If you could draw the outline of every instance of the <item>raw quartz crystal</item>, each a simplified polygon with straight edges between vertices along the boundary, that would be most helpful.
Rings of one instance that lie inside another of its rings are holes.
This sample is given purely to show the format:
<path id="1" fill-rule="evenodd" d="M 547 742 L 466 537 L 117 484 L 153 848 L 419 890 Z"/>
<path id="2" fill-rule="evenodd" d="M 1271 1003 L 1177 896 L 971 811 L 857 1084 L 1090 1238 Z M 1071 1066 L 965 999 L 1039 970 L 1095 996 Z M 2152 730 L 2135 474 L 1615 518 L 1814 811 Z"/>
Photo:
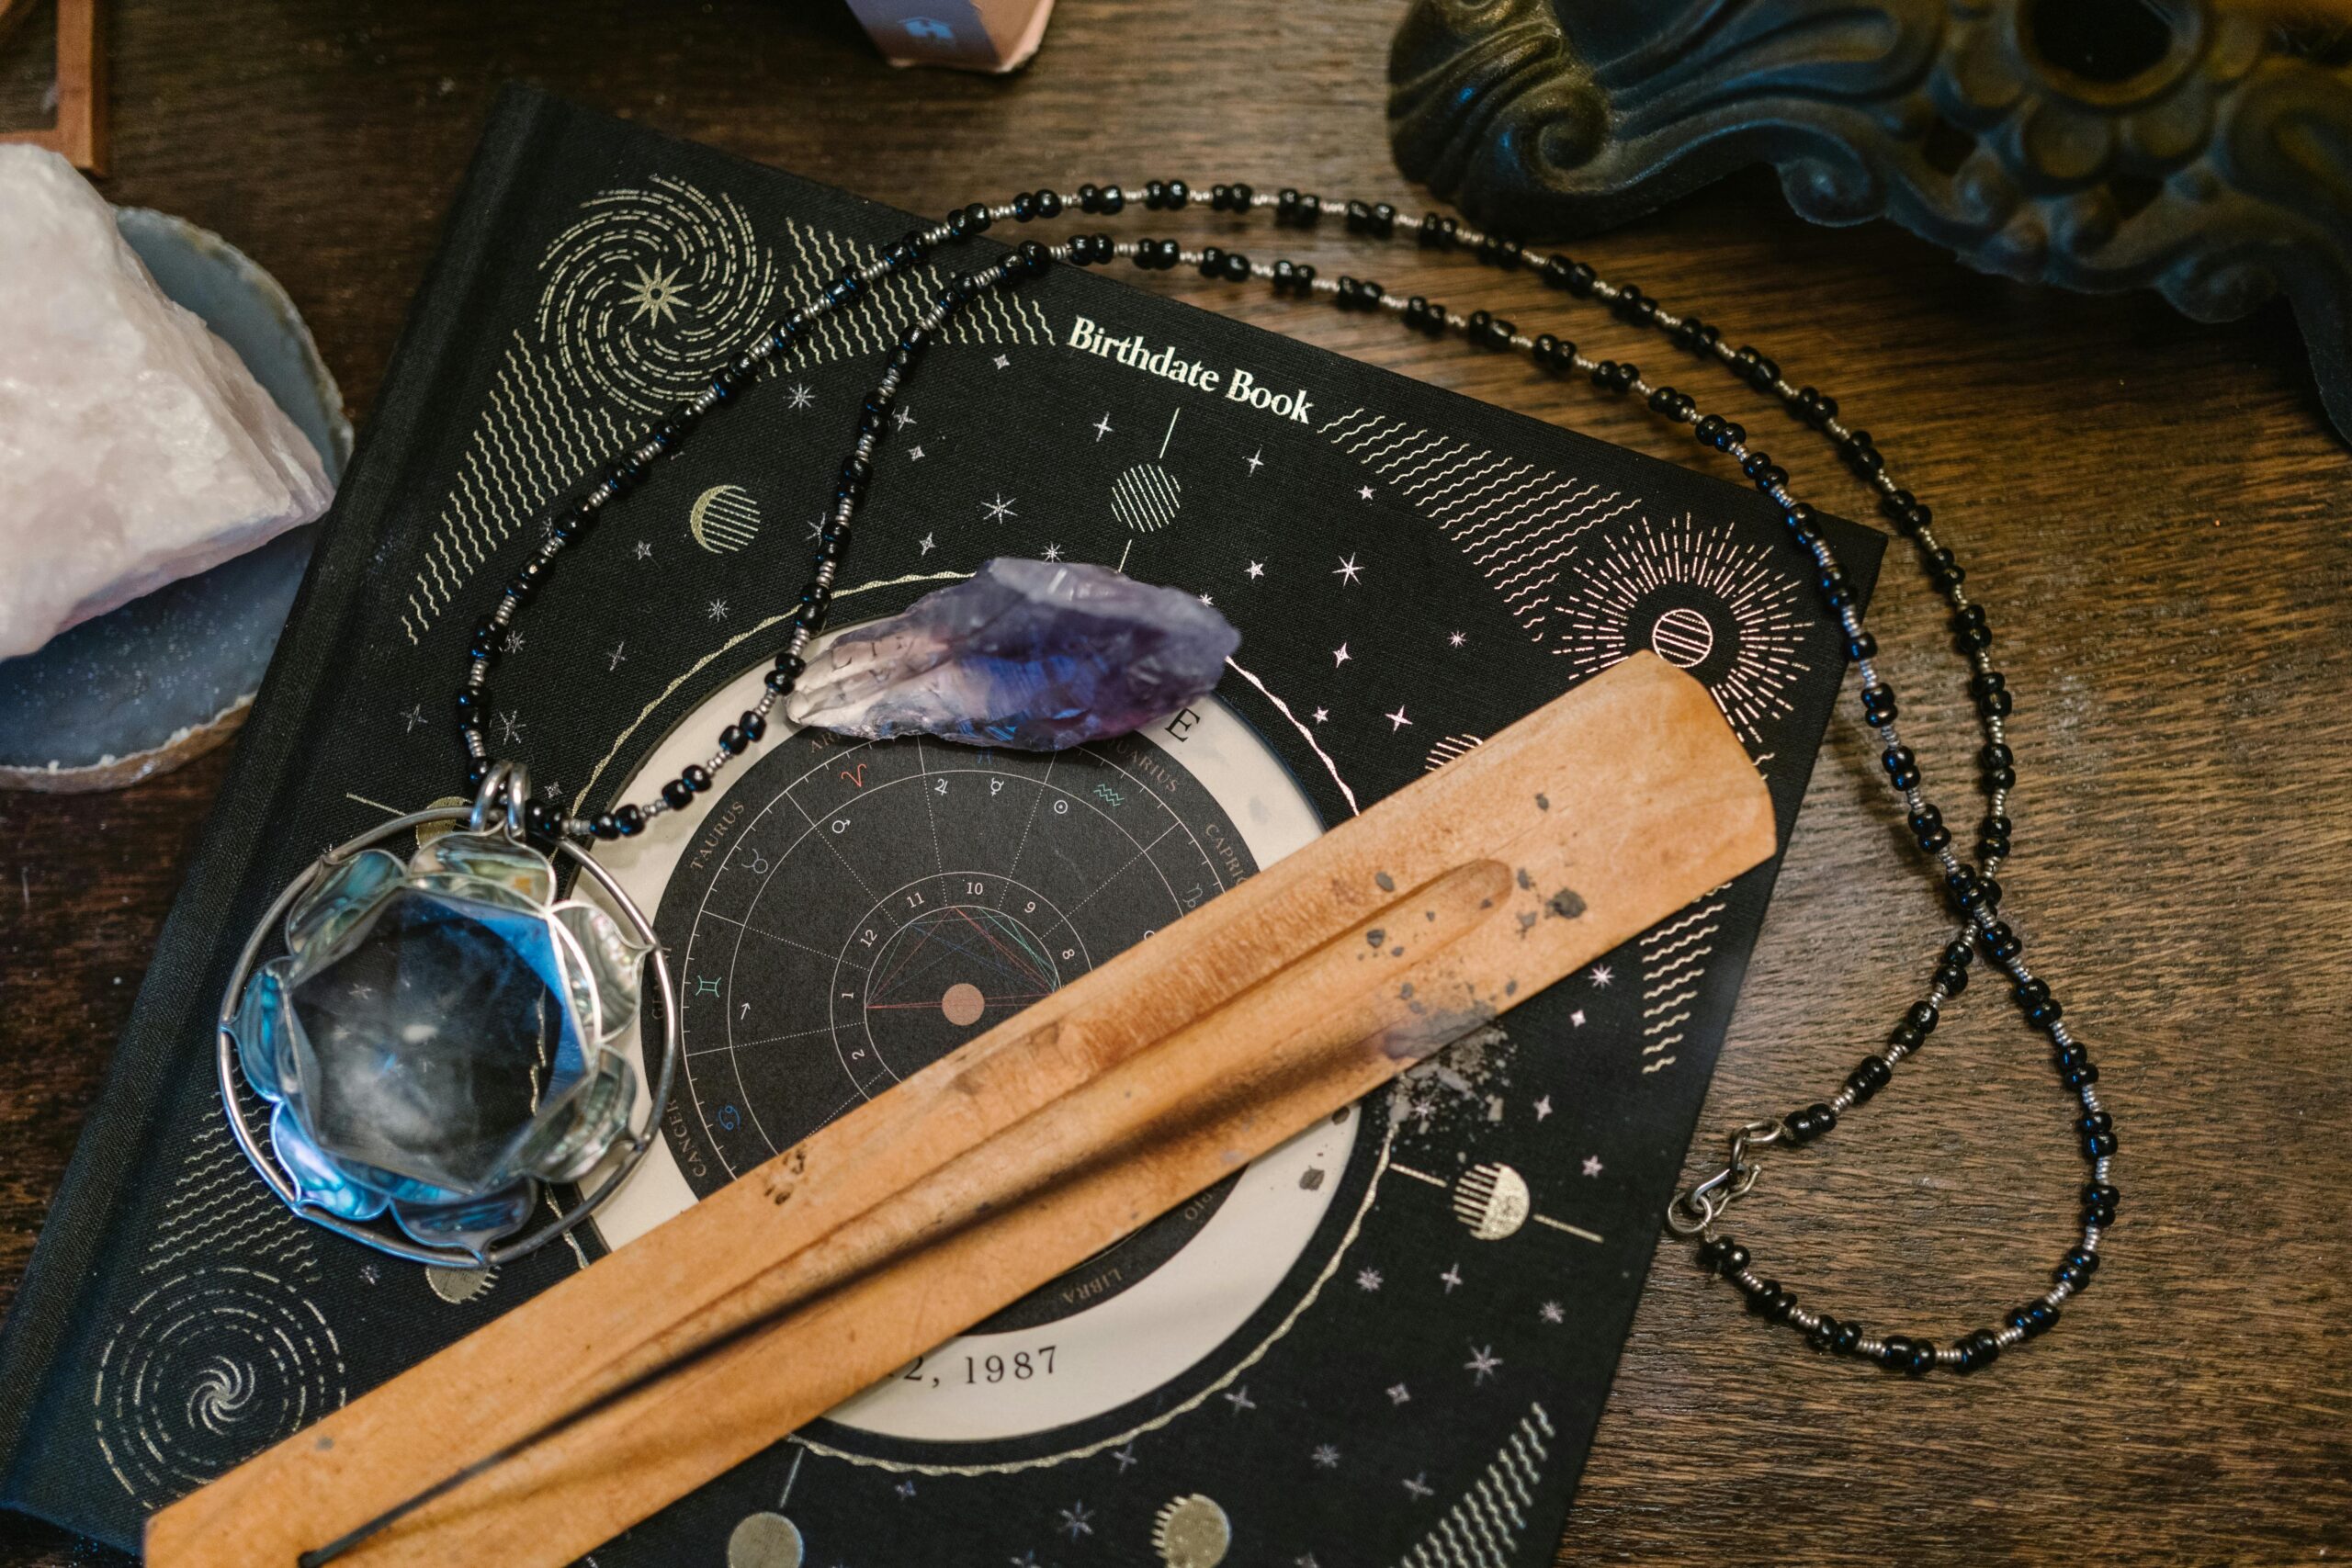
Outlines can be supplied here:
<path id="1" fill-rule="evenodd" d="M 1001 558 L 988 561 L 970 580 L 926 595 L 896 616 L 842 633 L 819 649 L 784 710 L 793 723 L 874 739 L 918 733 L 975 745 L 1051 751 L 1135 730 L 1211 691 L 1240 640 L 1238 632 L 1208 604 L 1182 591 L 1147 585 L 1100 566 Z"/>
<path id="2" fill-rule="evenodd" d="M 165 297 L 117 231 L 113 209 L 62 157 L 28 145 L 0 145 L 0 660 L 31 652 L 56 634 L 166 583 L 209 569 L 323 513 L 333 492 L 315 450 L 232 351 L 200 320 Z"/>

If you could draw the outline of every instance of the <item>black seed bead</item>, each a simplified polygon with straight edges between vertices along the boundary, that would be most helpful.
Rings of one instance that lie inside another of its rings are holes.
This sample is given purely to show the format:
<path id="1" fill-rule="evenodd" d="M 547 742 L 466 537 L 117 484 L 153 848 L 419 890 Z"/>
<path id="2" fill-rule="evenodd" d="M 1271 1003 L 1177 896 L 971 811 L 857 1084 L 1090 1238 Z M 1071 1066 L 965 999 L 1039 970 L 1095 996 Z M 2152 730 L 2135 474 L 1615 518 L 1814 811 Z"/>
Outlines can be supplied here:
<path id="1" fill-rule="evenodd" d="M 1080 210 L 1091 214 L 1100 211 L 1102 193 L 1100 187 L 1091 183 L 1080 185 L 1077 192 Z"/>
<path id="2" fill-rule="evenodd" d="M 721 750 L 729 755 L 741 755 L 751 743 L 739 726 L 729 726 L 720 732 L 718 742 Z"/>
<path id="3" fill-rule="evenodd" d="M 1114 216 L 1123 211 L 1128 198 L 1122 186 L 1114 184 L 1104 186 L 1099 194 L 1098 204 L 1094 210 L 1105 216 Z"/>
<path id="4" fill-rule="evenodd" d="M 797 675 L 781 669 L 775 669 L 770 671 L 764 678 L 764 685 L 772 692 L 781 694 L 789 693 L 793 688 L 797 679 Z"/>
<path id="5" fill-rule="evenodd" d="M 2069 1089 L 2079 1092 L 2082 1089 L 2095 1085 L 2099 1079 L 2099 1071 L 2096 1065 L 2086 1064 L 2061 1072 L 2061 1080 Z M 2106 1152 L 2111 1153 L 2114 1145 L 2112 1134 L 2106 1134 L 2102 1139 L 2086 1140 L 2086 1156 L 2095 1159 L 2101 1156 L 2096 1145 L 2104 1143 Z"/>
<path id="6" fill-rule="evenodd" d="M 1750 1255 L 1745 1247 L 1735 1242 L 1729 1242 L 1722 1257 L 1719 1270 L 1727 1276 L 1732 1276 L 1746 1269 L 1750 1261 Z"/>
<path id="7" fill-rule="evenodd" d="M 1861 698 L 1866 722 L 1874 728 L 1882 728 L 1893 722 L 1898 714 L 1897 703 L 1891 689 L 1883 685 L 1872 685 L 1862 690 Z"/>
<path id="8" fill-rule="evenodd" d="M 1958 997 L 1966 990 L 1969 981 L 1968 970 L 1943 964 L 1934 971 L 1933 983 L 1950 997 Z"/>
<path id="9" fill-rule="evenodd" d="M 645 821 L 641 808 L 632 804 L 620 806 L 611 815 L 622 837 L 633 837 L 643 830 Z"/>
<path id="10" fill-rule="evenodd" d="M 1012 216 L 1017 221 L 1027 222 L 1038 216 L 1035 198 L 1033 194 L 1024 192 L 1015 196 L 1011 204 Z"/>
<path id="11" fill-rule="evenodd" d="M 694 792 L 683 779 L 673 779 L 662 785 L 661 792 L 662 797 L 673 809 L 683 809 L 690 804 Z"/>
<path id="12" fill-rule="evenodd" d="M 1921 780 L 1915 755 L 1907 746 L 1898 745 L 1889 749 L 1882 754 L 1881 762 L 1893 786 L 1898 790 L 1907 790 L 1916 786 Z"/>
<path id="13" fill-rule="evenodd" d="M 1986 953 L 1996 962 L 2004 962 L 2022 952 L 2022 944 L 2007 923 L 1996 921 L 1983 930 L 1979 940 Z"/>
<path id="14" fill-rule="evenodd" d="M 453 702 L 454 708 L 461 721 L 488 712 L 490 705 L 490 693 L 487 687 L 461 689 L 456 693 Z"/>
<path id="15" fill-rule="evenodd" d="M 970 231 L 976 233 L 984 232 L 992 226 L 993 218 L 984 204 L 972 203 L 964 209 L 970 227 Z"/>
<path id="16" fill-rule="evenodd" d="M 2100 1258 L 2098 1253 L 2085 1247 L 2078 1247 L 2072 1249 L 2065 1255 L 2064 1262 L 2081 1270 L 2086 1275 L 2096 1273 L 2099 1266 Z"/>
<path id="17" fill-rule="evenodd" d="M 2077 1120 L 2076 1126 L 2078 1131 L 2085 1135 L 2109 1133 L 2114 1129 L 2110 1114 L 2104 1111 L 2087 1113 Z"/>
<path id="18" fill-rule="evenodd" d="M 1564 286 L 1571 296 L 1577 298 L 1589 298 L 1593 292 L 1598 280 L 1597 273 L 1589 265 L 1579 262 L 1570 263 Z"/>
<path id="19" fill-rule="evenodd" d="M 1883 1339 L 1880 1359 L 1882 1365 L 1890 1371 L 1907 1371 L 1915 1346 L 1909 1339 L 1900 1337 L 1890 1337 Z"/>
<path id="20" fill-rule="evenodd" d="M 766 718 L 755 710 L 746 710 L 739 718 L 737 726 L 749 742 L 755 743 L 763 739 L 766 732 L 767 723 Z"/>
<path id="21" fill-rule="evenodd" d="M 2084 1139 L 2084 1149 L 2086 1157 L 2093 1160 L 2109 1156 L 2115 1153 L 2118 1145 L 2116 1135 L 2110 1132 L 2090 1134 Z M 2086 1067 L 2084 1071 L 2095 1075 L 2096 1067 Z"/>
<path id="22" fill-rule="evenodd" d="M 2087 1285 L 2088 1272 L 2067 1261 L 2056 1267 L 2052 1272 L 2053 1282 L 2065 1285 L 2075 1293 L 2080 1293 Z"/>
<path id="23" fill-rule="evenodd" d="M 1776 1279 L 1761 1279 L 1751 1284 L 1745 1280 L 1736 1281 L 1747 1295 L 1747 1311 L 1760 1316 L 1768 1313 L 1771 1304 L 1781 1293 L 1781 1287 Z"/>
<path id="24" fill-rule="evenodd" d="M 1221 275 L 1226 281 L 1238 282 L 1247 281 L 1250 275 L 1250 265 L 1246 254 L 1235 252 L 1227 252 L 1224 257 Z"/>
<path id="25" fill-rule="evenodd" d="M 524 810 L 524 826 L 526 836 L 543 840 L 557 835 L 560 820 L 560 813 L 543 800 L 533 798 L 526 803 Z"/>
<path id="26" fill-rule="evenodd" d="M 1369 234 L 1372 231 L 1372 208 L 1361 199 L 1349 199 L 1344 209 L 1345 231 L 1353 234 Z"/>
<path id="27" fill-rule="evenodd" d="M 689 764 L 683 772 L 680 780 L 691 791 L 697 794 L 707 792 L 711 786 L 713 782 L 712 775 L 702 764 Z"/>
<path id="28" fill-rule="evenodd" d="M 1835 1354 L 1850 1355 L 1855 1352 L 1863 1335 L 1861 1325 L 1850 1323 L 1839 1323 L 1835 1331 L 1830 1348 Z"/>
<path id="29" fill-rule="evenodd" d="M 1941 963 L 1946 966 L 1966 969 L 1973 964 L 1975 955 L 1973 944 L 1965 938 L 1948 944 L 1941 956 Z"/>
<path id="30" fill-rule="evenodd" d="M 1853 1093 L 1857 1103 L 1865 1102 L 1871 1098 L 1891 1080 L 1892 1069 L 1881 1056 L 1870 1056 L 1862 1059 L 1847 1077 L 1846 1085 Z"/>
<path id="31" fill-rule="evenodd" d="M 1764 1314 L 1768 1320 L 1776 1323 L 1787 1323 L 1799 1304 L 1799 1299 L 1795 1292 L 1782 1289 L 1776 1289 L 1767 1300 Z"/>
<path id="32" fill-rule="evenodd" d="M 1906 1015 L 1906 1021 L 1923 1032 L 1932 1032 L 1936 1027 L 1939 1018 L 1939 1010 L 1933 1003 L 1923 1000 L 1913 1005 Z"/>
<path id="33" fill-rule="evenodd" d="M 1423 248 L 1452 250 L 1457 245 L 1459 237 L 1459 222 L 1450 216 L 1430 214 L 1424 216 L 1419 224 L 1418 243 Z"/>
<path id="34" fill-rule="evenodd" d="M 1888 1038 L 1890 1044 L 1901 1047 L 1907 1051 L 1916 1051 L 1923 1046 L 1925 1042 L 1925 1032 L 1907 1021 L 1896 1025 L 1891 1031 Z"/>
<path id="35" fill-rule="evenodd" d="M 1169 209 L 1181 209 L 1189 203 L 1191 192 L 1187 183 L 1181 179 L 1167 181 L 1166 191 Z"/>
<path id="36" fill-rule="evenodd" d="M 492 764 L 488 758 L 478 758 L 468 761 L 465 775 L 468 788 L 477 790 L 488 776 Z"/>
<path id="37" fill-rule="evenodd" d="M 616 840 L 621 836 L 621 830 L 614 813 L 601 813 L 591 821 L 591 830 L 598 840 Z"/>
<path id="38" fill-rule="evenodd" d="M 2088 1061 L 2086 1051 L 2078 1044 L 2069 1044 L 2053 1048 L 2053 1065 L 2062 1072 L 2070 1071 L 2086 1065 Z"/>
<path id="39" fill-rule="evenodd" d="M 1835 1317 L 1824 1314 L 1817 1317 L 1814 1325 L 1805 1334 L 1808 1346 L 1818 1351 L 1826 1352 L 1833 1348 L 1841 1325 Z"/>
<path id="40" fill-rule="evenodd" d="M 1061 197 L 1052 189 L 1041 189 L 1034 194 L 1037 218 L 1051 219 L 1061 215 L 1065 205 Z"/>
<path id="41" fill-rule="evenodd" d="M 1717 1237 L 1710 1237 L 1700 1245 L 1696 1252 L 1696 1260 L 1702 1269 L 1712 1271 L 1719 1269 L 1721 1261 L 1730 1244 L 1726 1240 Z"/>

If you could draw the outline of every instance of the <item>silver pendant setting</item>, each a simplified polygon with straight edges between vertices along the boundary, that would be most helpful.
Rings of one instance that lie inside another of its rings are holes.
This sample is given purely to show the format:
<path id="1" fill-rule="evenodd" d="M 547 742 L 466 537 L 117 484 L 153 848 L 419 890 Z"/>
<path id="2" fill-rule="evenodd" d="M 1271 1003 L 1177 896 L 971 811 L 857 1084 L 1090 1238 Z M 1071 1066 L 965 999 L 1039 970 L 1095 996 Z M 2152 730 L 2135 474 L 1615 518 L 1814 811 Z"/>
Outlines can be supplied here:
<path id="1" fill-rule="evenodd" d="M 281 892 L 247 942 L 224 994 L 217 1029 L 218 1077 L 232 1134 L 274 1193 L 304 1218 L 390 1255 L 426 1264 L 472 1268 L 509 1263 L 571 1231 L 620 1186 L 655 1136 L 683 1041 L 673 976 L 649 921 L 605 869 L 568 840 L 559 848 L 593 879 L 619 919 L 586 898 L 556 898 L 557 866 L 522 834 L 528 780 L 519 766 L 499 764 L 472 805 L 409 814 L 329 851 Z M 662 1001 L 664 1036 L 645 1114 L 636 1118 L 637 1077 L 624 1046 L 638 1020 L 647 958 Z M 404 861 L 380 845 L 408 831 L 447 824 Z M 567 1206 L 542 1199 L 548 1188 L 594 1182 Z M 285 952 L 261 963 L 275 936 Z"/>

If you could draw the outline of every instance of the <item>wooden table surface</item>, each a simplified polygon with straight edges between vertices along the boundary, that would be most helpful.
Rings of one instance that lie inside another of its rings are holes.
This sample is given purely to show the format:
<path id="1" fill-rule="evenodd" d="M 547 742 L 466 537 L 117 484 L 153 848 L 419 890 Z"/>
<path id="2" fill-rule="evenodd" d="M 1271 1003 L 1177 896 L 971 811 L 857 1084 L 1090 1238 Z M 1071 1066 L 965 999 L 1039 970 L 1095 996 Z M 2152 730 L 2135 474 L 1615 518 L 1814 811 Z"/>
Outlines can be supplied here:
<path id="1" fill-rule="evenodd" d="M 2352 1000 L 2352 547 L 2344 526 L 2352 468 L 2324 420 L 2284 310 L 2222 329 L 2189 325 L 2150 296 L 2089 300 L 1983 279 L 1889 226 L 1827 231 L 1793 220 L 1764 175 L 1726 184 L 1584 247 L 1607 274 L 1703 314 L 1837 395 L 1942 519 L 1993 618 L 2018 704 L 2018 857 L 2005 876 L 2021 928 L 2104 1069 L 2126 1201 L 2102 1272 L 2059 1333 L 1973 1380 L 1894 1381 L 1763 1330 L 1669 1249 L 1650 1280 L 1563 1545 L 1563 1562 L 2317 1562 L 2352 1542 L 2352 1103 L 2344 1071 Z M 918 209 L 1085 178 L 1238 178 L 1418 204 L 1385 153 L 1384 65 L 1397 0 L 1172 5 L 1161 0 L 1063 0 L 1043 55 L 1010 80 L 886 69 L 834 7 L 747 0 L 663 6 L 334 0 L 123 1 L 114 7 L 115 201 L 161 207 L 222 232 L 284 281 L 363 420 L 495 85 L 515 76 L 669 130 Z M 2067 1241 L 2081 1172 L 2043 1048 L 1981 987 L 1884 1096 L 1812 1152 L 1773 1161 L 1737 1233 L 1809 1302 L 1944 1339 L 2030 1295 Z M 0 798 L 0 1288 L 20 1274 L 223 768 L 219 755 L 118 795 Z M 1812 1099 L 1836 1084 L 1922 983 L 1940 921 L 1857 723 L 1841 715 L 1829 738 L 1707 1107 L 1708 1129 Z M 1368 321 L 1166 277 L 1158 286 L 1395 368 L 1681 461 L 1697 455 L 1634 408 Z M 1921 579 L 1897 553 L 1875 618 L 1926 764 L 1959 805 L 1973 748 L 1954 660 Z M 1544 330 L 1562 303 L 1528 281 L 1384 251 L 1375 276 Z M 1770 420 L 1773 446 L 1822 502 L 1862 515 L 1868 502 L 1826 454 Z M 5 1521 L 0 1562 L 112 1561 L 33 1524 Z M 40 26 L 0 53 L 0 111 L 29 104 Z M 1566 328 L 1589 346 L 1677 357 L 1588 311 Z"/>

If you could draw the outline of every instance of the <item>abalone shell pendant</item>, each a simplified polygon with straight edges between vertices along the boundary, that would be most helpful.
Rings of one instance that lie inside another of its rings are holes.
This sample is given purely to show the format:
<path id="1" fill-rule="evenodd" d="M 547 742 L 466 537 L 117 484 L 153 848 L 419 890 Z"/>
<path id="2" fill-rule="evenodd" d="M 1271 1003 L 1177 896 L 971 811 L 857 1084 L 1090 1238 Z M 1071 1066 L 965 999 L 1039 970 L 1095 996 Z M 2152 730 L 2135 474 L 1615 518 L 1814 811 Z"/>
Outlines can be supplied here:
<path id="1" fill-rule="evenodd" d="M 502 763 L 472 807 L 413 814 L 327 852 L 282 893 L 250 940 L 222 1003 L 219 1043 L 223 1101 L 247 1156 L 296 1212 L 379 1248 L 422 1261 L 476 1265 L 515 1258 L 581 1220 L 633 1166 L 667 1097 L 678 1017 L 668 971 L 645 918 L 588 855 L 564 843 L 623 917 L 580 897 L 558 899 L 556 865 L 521 832 L 528 782 L 519 768 Z M 639 1020 L 641 976 L 650 955 L 669 1026 L 650 1115 L 631 1130 L 638 1077 L 624 1044 Z M 524 1236 L 546 1187 L 578 1183 L 603 1167 L 609 1170 L 593 1193 Z M 422 840 L 406 861 L 376 844 L 407 829 L 455 819 L 455 827 Z M 252 1127 L 238 1078 L 266 1111 L 266 1134 Z M 283 954 L 255 964 L 274 933 L 282 936 Z"/>

